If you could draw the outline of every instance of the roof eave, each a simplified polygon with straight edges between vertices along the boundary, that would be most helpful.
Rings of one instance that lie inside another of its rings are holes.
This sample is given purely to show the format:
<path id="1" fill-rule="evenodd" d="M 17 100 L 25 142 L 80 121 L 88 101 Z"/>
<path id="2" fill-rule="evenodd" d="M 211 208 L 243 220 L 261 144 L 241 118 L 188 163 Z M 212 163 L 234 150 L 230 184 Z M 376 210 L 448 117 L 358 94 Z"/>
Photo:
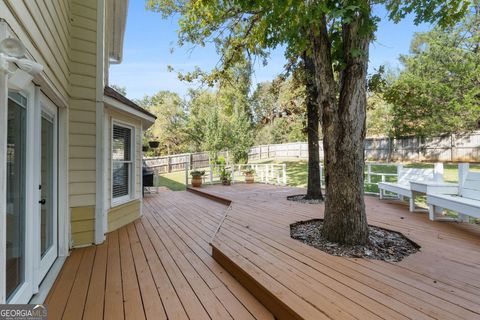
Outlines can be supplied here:
<path id="1" fill-rule="evenodd" d="M 118 64 L 122 62 L 123 56 L 123 51 L 124 37 L 126 28 L 126 24 L 128 8 L 128 0 L 116 0 L 108 2 L 108 7 L 109 13 L 107 16 L 107 22 L 109 26 L 110 35 L 109 40 L 109 49 L 108 56 L 111 64 Z"/>

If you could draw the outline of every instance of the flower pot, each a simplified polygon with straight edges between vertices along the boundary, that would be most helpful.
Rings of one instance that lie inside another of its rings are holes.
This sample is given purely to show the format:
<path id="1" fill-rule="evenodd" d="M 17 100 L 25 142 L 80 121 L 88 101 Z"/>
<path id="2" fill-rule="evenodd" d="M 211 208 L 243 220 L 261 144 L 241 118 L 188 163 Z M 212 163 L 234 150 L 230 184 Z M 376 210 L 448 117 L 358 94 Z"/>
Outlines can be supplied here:
<path id="1" fill-rule="evenodd" d="M 142 146 L 142 151 L 145 152 L 149 151 L 149 146 Z"/>
<path id="2" fill-rule="evenodd" d="M 245 182 L 248 184 L 253 184 L 254 182 L 254 175 L 251 173 L 246 173 L 245 176 Z"/>
<path id="3" fill-rule="evenodd" d="M 230 186 L 231 185 L 231 181 L 226 179 L 222 180 L 222 185 L 226 186 Z"/>
<path id="4" fill-rule="evenodd" d="M 192 177 L 192 186 L 197 188 L 201 187 L 202 183 L 202 177 L 200 176 L 196 176 Z"/>
<path id="5" fill-rule="evenodd" d="M 149 141 L 148 143 L 151 148 L 158 148 L 159 144 L 159 141 Z"/>

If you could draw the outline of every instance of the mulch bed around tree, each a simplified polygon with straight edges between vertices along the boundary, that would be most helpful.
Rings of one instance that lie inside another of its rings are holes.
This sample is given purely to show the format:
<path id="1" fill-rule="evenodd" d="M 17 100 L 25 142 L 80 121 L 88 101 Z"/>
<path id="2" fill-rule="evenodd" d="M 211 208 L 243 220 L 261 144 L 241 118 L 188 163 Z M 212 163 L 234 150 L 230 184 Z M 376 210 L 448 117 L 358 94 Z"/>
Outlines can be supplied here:
<path id="1" fill-rule="evenodd" d="M 409 255 L 420 251 L 420 246 L 407 238 L 401 233 L 369 225 L 369 242 L 366 246 L 356 245 L 358 246 L 344 245 L 330 242 L 322 235 L 323 219 L 312 219 L 314 220 L 302 221 L 290 225 L 290 233 L 292 238 L 328 253 L 337 256 L 356 258 L 364 258 L 394 262 L 398 262 Z"/>
<path id="2" fill-rule="evenodd" d="M 287 200 L 292 201 L 309 204 L 319 204 L 324 202 L 323 200 L 313 199 L 308 199 L 306 194 L 302 194 L 298 195 L 295 195 L 287 196 Z"/>

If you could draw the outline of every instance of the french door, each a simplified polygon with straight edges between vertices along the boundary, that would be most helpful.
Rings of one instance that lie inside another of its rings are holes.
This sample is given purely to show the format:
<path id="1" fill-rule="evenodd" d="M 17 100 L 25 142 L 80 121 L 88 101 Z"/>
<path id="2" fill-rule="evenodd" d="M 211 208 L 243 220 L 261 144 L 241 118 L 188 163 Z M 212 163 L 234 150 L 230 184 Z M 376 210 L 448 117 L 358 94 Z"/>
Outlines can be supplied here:
<path id="1" fill-rule="evenodd" d="M 39 285 L 57 258 L 58 254 L 58 215 L 57 211 L 58 139 L 58 115 L 56 106 L 32 86 L 24 92 L 8 91 L 7 120 L 6 215 L 6 239 L 5 284 L 5 299 L 7 303 L 27 303 L 37 290 Z"/>
<path id="2" fill-rule="evenodd" d="M 27 188 L 33 172 L 32 167 L 28 165 L 28 155 L 32 154 L 32 149 L 27 142 L 33 137 L 32 132 L 34 125 L 31 109 L 31 100 L 28 96 L 11 91 L 8 98 L 7 141 L 7 187 L 6 202 L 7 206 L 6 219 L 6 277 L 5 282 L 7 303 L 25 303 L 30 297 L 33 291 L 33 265 L 35 260 L 32 254 L 32 215 L 34 208 L 31 202 L 32 191 Z"/>
<path id="3" fill-rule="evenodd" d="M 45 97 L 42 97 L 41 102 L 42 109 L 41 114 L 40 155 L 41 159 L 40 164 L 40 198 L 39 202 L 40 206 L 40 231 L 39 238 L 40 250 L 39 248 L 40 255 L 39 278 L 42 280 L 58 256 L 58 232 L 57 225 L 58 221 L 57 206 L 57 174 L 58 170 L 57 161 L 58 140 L 57 135 L 57 109 L 55 105 Z"/>

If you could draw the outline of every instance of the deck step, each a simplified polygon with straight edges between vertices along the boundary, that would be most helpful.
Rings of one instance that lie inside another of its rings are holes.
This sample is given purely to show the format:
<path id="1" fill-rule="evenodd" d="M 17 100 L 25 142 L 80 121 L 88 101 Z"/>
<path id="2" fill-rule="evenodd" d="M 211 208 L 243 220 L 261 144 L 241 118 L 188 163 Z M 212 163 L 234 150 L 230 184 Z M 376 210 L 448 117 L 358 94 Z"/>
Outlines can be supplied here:
<path id="1" fill-rule="evenodd" d="M 200 190 L 199 188 L 187 187 L 186 189 L 187 191 L 198 195 L 209 199 L 216 202 L 229 206 L 230 205 L 232 201 L 226 198 L 210 193 Z"/>

